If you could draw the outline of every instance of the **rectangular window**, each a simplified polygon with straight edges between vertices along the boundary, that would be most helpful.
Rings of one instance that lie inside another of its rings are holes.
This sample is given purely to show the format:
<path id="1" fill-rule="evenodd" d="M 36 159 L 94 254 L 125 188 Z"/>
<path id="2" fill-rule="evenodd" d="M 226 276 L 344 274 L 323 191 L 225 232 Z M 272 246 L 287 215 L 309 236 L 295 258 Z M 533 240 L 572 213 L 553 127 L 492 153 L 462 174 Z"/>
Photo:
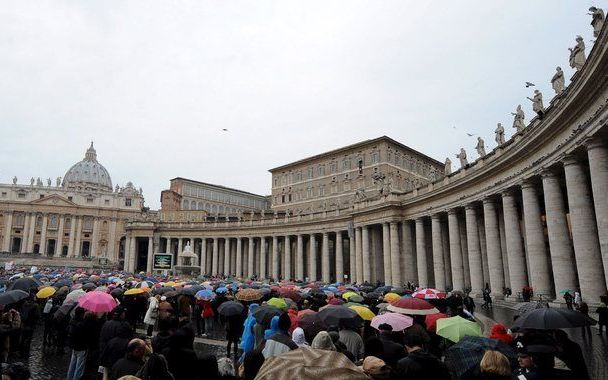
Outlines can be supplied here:
<path id="1" fill-rule="evenodd" d="M 314 175 L 314 169 L 311 167 L 309 167 L 308 170 L 308 179 L 312 179 Z"/>
<path id="2" fill-rule="evenodd" d="M 359 174 L 362 174 L 363 172 L 363 159 L 359 159 L 358 162 L 358 166 Z"/>
<path id="3" fill-rule="evenodd" d="M 2 197 L 7 197 L 7 192 L 2 192 Z"/>
<path id="4" fill-rule="evenodd" d="M 110 203 L 111 202 L 107 199 L 105 199 L 104 202 L 105 205 L 109 205 Z"/>
<path id="5" fill-rule="evenodd" d="M 94 199 L 89 197 L 89 198 L 86 199 L 86 203 L 91 204 L 93 203 Z"/>
<path id="6" fill-rule="evenodd" d="M 126 198 L 125 201 L 125 206 L 129 207 L 132 206 L 132 199 L 130 198 Z"/>
<path id="7" fill-rule="evenodd" d="M 19 193 L 18 196 L 19 199 L 24 199 L 26 196 L 26 194 L 24 193 Z"/>
<path id="8" fill-rule="evenodd" d="M 71 201 L 73 200 L 73 197 L 72 196 L 68 196 L 68 200 Z"/>
<path id="9" fill-rule="evenodd" d="M 343 170 L 347 170 L 351 168 L 351 163 L 350 159 L 344 159 L 342 164 L 342 168 Z"/>

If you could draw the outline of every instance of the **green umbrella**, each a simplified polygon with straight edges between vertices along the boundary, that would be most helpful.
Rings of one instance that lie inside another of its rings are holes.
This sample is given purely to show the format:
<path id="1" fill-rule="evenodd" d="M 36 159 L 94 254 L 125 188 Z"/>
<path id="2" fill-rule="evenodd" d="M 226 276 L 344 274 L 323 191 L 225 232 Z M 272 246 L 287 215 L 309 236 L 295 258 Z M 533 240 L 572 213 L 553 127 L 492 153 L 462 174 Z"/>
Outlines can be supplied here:
<path id="1" fill-rule="evenodd" d="M 362 296 L 356 294 L 349 297 L 348 300 L 350 302 L 360 303 L 364 300 Z"/>
<path id="2" fill-rule="evenodd" d="M 267 301 L 267 304 L 273 306 L 282 310 L 286 310 L 288 307 L 288 306 L 284 299 L 275 297 L 274 297 Z"/>
<path id="3" fill-rule="evenodd" d="M 573 292 L 569 289 L 561 289 L 559 293 L 563 295 L 567 293 L 568 293 L 572 294 Z"/>
<path id="4" fill-rule="evenodd" d="M 459 342 L 462 337 L 469 336 L 481 337 L 482 333 L 480 325 L 474 322 L 465 319 L 459 316 L 437 320 L 437 325 L 436 334 L 445 338 L 453 342 Z"/>

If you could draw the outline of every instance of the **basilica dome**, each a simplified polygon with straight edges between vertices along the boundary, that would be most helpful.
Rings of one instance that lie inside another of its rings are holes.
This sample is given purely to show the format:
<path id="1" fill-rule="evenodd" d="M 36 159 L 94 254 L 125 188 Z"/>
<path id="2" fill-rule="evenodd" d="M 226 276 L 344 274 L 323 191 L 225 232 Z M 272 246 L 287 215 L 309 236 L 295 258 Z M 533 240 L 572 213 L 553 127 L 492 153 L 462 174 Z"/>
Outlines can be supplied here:
<path id="1" fill-rule="evenodd" d="M 105 167 L 98 162 L 96 152 L 93 146 L 93 141 L 85 154 L 85 158 L 71 167 L 64 176 L 62 186 L 68 188 L 80 188 L 84 189 L 88 188 L 112 191 L 112 182 L 109 174 Z"/>

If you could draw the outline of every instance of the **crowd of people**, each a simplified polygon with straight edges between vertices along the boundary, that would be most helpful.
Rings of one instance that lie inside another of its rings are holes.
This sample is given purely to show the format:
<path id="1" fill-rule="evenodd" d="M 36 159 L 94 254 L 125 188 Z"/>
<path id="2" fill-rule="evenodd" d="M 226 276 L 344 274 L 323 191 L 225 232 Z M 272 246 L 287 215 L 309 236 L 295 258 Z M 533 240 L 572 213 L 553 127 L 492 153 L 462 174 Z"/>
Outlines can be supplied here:
<path id="1" fill-rule="evenodd" d="M 26 363 L 35 329 L 42 329 L 42 349 L 52 355 L 70 355 L 66 379 L 132 379 L 155 380 L 208 379 L 254 379 L 303 378 L 285 362 L 300 360 L 299 367 L 309 368 L 311 372 L 339 379 L 588 379 L 589 375 L 579 346 L 562 330 L 509 329 L 498 323 L 483 335 L 466 332 L 455 338 L 440 333 L 441 318 L 475 324 L 475 302 L 468 294 L 457 291 L 445 294 L 431 292 L 420 297 L 413 284 L 398 288 L 367 284 L 357 285 L 283 282 L 268 283 L 221 278 L 178 279 L 141 274 L 44 270 L 35 272 L 23 269 L 1 274 L 7 290 L 0 294 L 0 350 L 3 367 L 3 379 L 19 380 L 31 378 Z M 89 292 L 103 292 L 111 295 L 115 305 L 105 312 L 94 311 L 78 300 Z M 205 354 L 208 343 L 195 348 L 196 336 L 226 343 L 226 354 Z M 413 297 L 426 299 L 432 309 L 404 311 L 399 302 Z M 601 335 L 608 320 L 607 299 L 603 298 L 598 310 Z M 325 353 L 305 366 L 306 359 L 318 352 Z M 459 356 L 467 347 L 478 356 Z M 332 357 L 328 363 L 320 359 Z"/>

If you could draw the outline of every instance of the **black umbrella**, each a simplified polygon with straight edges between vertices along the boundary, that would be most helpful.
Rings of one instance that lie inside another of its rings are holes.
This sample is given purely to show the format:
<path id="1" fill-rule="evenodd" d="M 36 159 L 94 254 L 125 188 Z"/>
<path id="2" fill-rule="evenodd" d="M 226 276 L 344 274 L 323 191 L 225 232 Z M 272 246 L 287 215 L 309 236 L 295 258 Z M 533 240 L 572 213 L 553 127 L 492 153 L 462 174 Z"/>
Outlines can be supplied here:
<path id="1" fill-rule="evenodd" d="M 197 290 L 192 287 L 187 287 L 189 288 L 183 288 L 179 289 L 178 293 L 184 295 L 195 296 Z"/>
<path id="2" fill-rule="evenodd" d="M 0 305 L 7 305 L 15 303 L 20 301 L 29 297 L 29 293 L 25 291 L 18 289 L 13 289 L 15 290 L 10 290 L 3 293 L 0 293 Z"/>
<path id="3" fill-rule="evenodd" d="M 31 290 L 39 289 L 37 288 L 42 285 L 42 283 L 36 279 L 35 279 L 31 277 L 24 277 L 14 281 L 9 287 L 9 290 L 15 290 L 17 289 L 22 290 L 28 292 Z"/>
<path id="4" fill-rule="evenodd" d="M 556 308 L 542 308 L 540 309 L 536 309 L 526 313 L 518 318 L 512 326 L 515 327 L 533 329 L 556 329 L 580 327 L 594 325 L 598 322 L 597 321 L 580 312 L 568 309 Z"/>
<path id="5" fill-rule="evenodd" d="M 358 315 L 356 311 L 347 307 L 340 305 L 329 305 L 322 309 L 318 314 L 321 320 L 328 326 L 340 326 L 340 323 L 348 323 L 352 325 L 361 325 L 363 322 L 362 318 Z"/>
<path id="6" fill-rule="evenodd" d="M 122 296 L 124 292 L 124 289 L 120 288 L 114 288 L 110 293 L 114 298 L 118 298 Z"/>
<path id="7" fill-rule="evenodd" d="M 178 296 L 180 294 L 176 291 L 168 291 L 163 294 L 166 298 L 170 298 Z"/>
<path id="8" fill-rule="evenodd" d="M 154 294 L 159 294 L 163 295 L 168 292 L 172 291 L 176 291 L 174 287 L 155 287 L 152 292 Z"/>
<path id="9" fill-rule="evenodd" d="M 97 288 L 97 286 L 93 283 L 90 282 L 85 284 L 82 287 L 82 289 L 86 291 L 87 290 L 92 290 Z"/>
<path id="10" fill-rule="evenodd" d="M 487 350 L 492 350 L 499 351 L 509 359 L 512 368 L 516 368 L 517 364 L 517 359 L 516 354 L 510 346 L 497 340 L 483 337 L 477 337 L 467 336 L 462 338 L 459 342 L 447 349 L 445 356 L 445 363 L 452 374 L 452 378 L 457 379 L 465 379 L 474 378 L 475 375 L 479 375 L 479 364 L 484 355 Z"/>
<path id="11" fill-rule="evenodd" d="M 282 312 L 281 310 L 273 306 L 269 305 L 262 305 L 254 310 L 253 315 L 257 322 L 263 325 L 267 326 L 270 322 L 273 317 L 281 314 Z"/>
<path id="12" fill-rule="evenodd" d="M 70 279 L 59 279 L 52 284 L 55 287 L 59 288 L 63 286 L 71 287 L 73 283 Z"/>
<path id="13" fill-rule="evenodd" d="M 245 308 L 243 304 L 239 302 L 233 301 L 226 301 L 221 304 L 218 308 L 218 313 L 223 316 L 229 317 L 231 316 L 240 315 L 244 313 Z"/>
<path id="14" fill-rule="evenodd" d="M 66 316 L 76 307 L 77 303 L 78 302 L 69 302 L 67 303 L 62 305 L 58 308 L 54 314 L 54 318 L 60 319 Z"/>
<path id="15" fill-rule="evenodd" d="M 308 342 L 312 342 L 315 336 L 321 331 L 326 331 L 327 327 L 323 321 L 320 318 L 317 313 L 307 313 L 300 317 L 297 323 L 298 327 L 300 327 L 304 330 L 305 336 Z"/>

